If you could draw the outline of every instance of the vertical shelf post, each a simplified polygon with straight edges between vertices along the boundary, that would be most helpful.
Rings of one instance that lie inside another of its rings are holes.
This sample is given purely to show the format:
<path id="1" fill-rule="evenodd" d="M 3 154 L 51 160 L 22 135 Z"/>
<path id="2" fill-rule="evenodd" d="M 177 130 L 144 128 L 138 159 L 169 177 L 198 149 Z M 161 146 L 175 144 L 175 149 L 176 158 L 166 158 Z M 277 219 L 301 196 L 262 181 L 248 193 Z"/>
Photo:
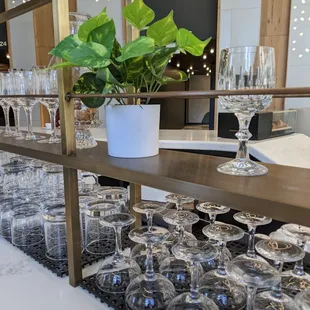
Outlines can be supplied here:
<path id="1" fill-rule="evenodd" d="M 81 250 L 81 235 L 78 196 L 78 185 L 77 170 L 64 167 L 64 179 L 66 210 L 66 217 L 68 252 L 69 283 L 74 287 L 78 286 L 82 279 Z M 59 68 L 58 71 L 58 85 L 60 112 L 61 133 L 62 145 L 62 153 L 67 156 L 76 156 L 76 143 L 74 117 L 74 100 L 71 99 L 70 102 L 66 102 L 65 95 L 72 90 L 72 72 L 71 68 Z M 69 5 L 68 0 L 52 0 L 54 28 L 55 46 L 69 34 Z"/>
<path id="2" fill-rule="evenodd" d="M 142 222 L 141 215 L 142 214 L 137 213 L 133 210 L 133 206 L 138 203 L 141 202 L 141 185 L 130 183 L 130 213 L 134 215 L 136 217 L 136 221 L 134 225 L 136 229 L 137 228 L 141 227 Z"/>

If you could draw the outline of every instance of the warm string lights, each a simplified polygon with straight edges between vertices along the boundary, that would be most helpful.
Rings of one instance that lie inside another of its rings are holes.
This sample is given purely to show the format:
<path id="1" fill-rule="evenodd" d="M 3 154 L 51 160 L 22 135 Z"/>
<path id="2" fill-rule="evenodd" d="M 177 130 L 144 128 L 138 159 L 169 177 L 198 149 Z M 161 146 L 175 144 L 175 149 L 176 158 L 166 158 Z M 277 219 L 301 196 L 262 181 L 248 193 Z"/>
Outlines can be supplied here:
<path id="1" fill-rule="evenodd" d="M 305 6 L 303 5 L 306 4 L 306 0 L 300 0 L 300 4 L 299 5 L 295 4 L 293 7 L 292 17 L 292 21 L 294 24 L 293 29 L 294 31 L 292 36 L 292 40 L 291 42 L 293 46 L 292 51 L 297 53 L 296 58 L 298 54 L 298 58 L 303 58 L 305 54 L 303 53 L 309 53 L 310 51 L 310 47 L 309 40 L 302 38 L 306 35 L 305 31 L 309 30 L 309 25 L 304 23 L 307 21 L 305 20 L 310 21 L 310 12 L 307 11 Z M 308 13 L 308 18 L 307 16 Z"/>

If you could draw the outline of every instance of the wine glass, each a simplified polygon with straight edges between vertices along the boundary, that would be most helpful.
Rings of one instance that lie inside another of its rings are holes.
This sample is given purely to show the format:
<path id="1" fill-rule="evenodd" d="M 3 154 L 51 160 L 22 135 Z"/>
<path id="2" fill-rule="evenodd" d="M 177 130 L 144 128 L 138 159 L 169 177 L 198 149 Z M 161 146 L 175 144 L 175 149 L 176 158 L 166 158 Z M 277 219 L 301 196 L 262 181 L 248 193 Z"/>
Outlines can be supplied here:
<path id="1" fill-rule="evenodd" d="M 182 230 L 182 234 L 185 239 L 192 240 L 196 240 L 196 237 L 192 234 L 190 232 L 186 231 L 184 225 L 183 227 L 175 226 L 169 238 L 165 241 L 165 245 L 170 249 L 173 245 L 179 241 L 179 236 L 181 228 Z M 194 199 L 190 197 L 184 195 L 176 194 L 170 194 L 165 197 L 167 202 L 171 203 L 175 203 L 177 211 L 182 211 L 185 204 L 194 202 Z"/>
<path id="2" fill-rule="evenodd" d="M 265 46 L 246 46 L 242 47 L 234 47 L 221 50 L 219 69 L 219 89 L 224 90 L 268 89 L 275 87 L 275 63 L 274 48 Z M 225 174 L 241 176 L 257 176 L 267 174 L 268 170 L 267 168 L 249 159 L 248 142 L 252 135 L 249 131 L 249 127 L 251 120 L 255 113 L 265 109 L 271 104 L 272 99 L 272 95 L 239 95 L 235 96 L 220 96 L 219 101 L 223 109 L 235 114 L 239 122 L 239 130 L 236 136 L 239 140 L 239 144 L 236 159 L 218 166 L 218 171 Z"/>
<path id="3" fill-rule="evenodd" d="M 20 109 L 21 107 L 19 98 L 11 98 L 10 103 L 14 113 L 15 126 L 15 130 L 13 134 L 13 138 L 14 136 L 16 140 L 24 140 L 25 138 L 24 134 L 20 131 Z M 18 95 L 24 95 L 24 87 L 22 79 L 22 72 L 19 70 L 14 69 L 10 70 L 10 71 L 13 90 L 13 94 Z"/>
<path id="4" fill-rule="evenodd" d="M 145 214 L 147 221 L 147 228 L 150 232 L 153 226 L 153 219 L 154 213 L 160 213 L 166 209 L 166 205 L 162 203 L 150 202 L 142 202 L 133 206 L 133 210 L 138 213 Z M 140 265 L 141 270 L 145 271 L 147 262 L 147 248 L 145 243 L 140 242 L 135 245 L 131 251 L 130 257 L 136 261 Z M 159 266 L 165 258 L 169 257 L 170 254 L 169 251 L 165 245 L 160 243 L 156 243 L 152 245 L 152 255 L 155 265 Z M 168 238 L 170 234 L 166 238 L 161 241 L 164 242 Z"/>
<path id="5" fill-rule="evenodd" d="M 275 240 L 269 239 L 271 240 L 262 240 L 257 243 L 255 247 L 258 253 L 264 257 L 273 261 L 275 266 L 277 270 L 281 273 L 285 262 L 295 262 L 300 260 L 304 258 L 305 252 L 299 247 L 293 244 L 286 242 Z M 296 304 L 292 298 L 282 292 L 281 285 L 281 280 L 276 286 L 272 287 L 272 291 L 265 291 L 257 295 L 255 303 L 256 305 L 256 309 L 273 309 L 294 310 L 298 310 Z"/>
<path id="6" fill-rule="evenodd" d="M 180 259 L 174 255 L 172 255 L 163 260 L 161 264 L 159 269 L 161 274 L 170 280 L 174 285 L 177 291 L 184 291 L 188 290 L 189 286 L 189 282 L 190 272 L 189 266 L 184 260 Z M 178 244 L 188 241 L 189 239 L 184 238 L 184 226 L 189 225 L 193 225 L 199 221 L 199 216 L 191 212 L 187 211 L 171 211 L 166 213 L 163 218 L 165 222 L 169 224 L 179 226 L 178 240 Z M 199 274 L 203 274 L 203 270 L 201 264 L 197 264 Z"/>
<path id="7" fill-rule="evenodd" d="M 212 270 L 203 275 L 199 282 L 200 287 L 199 292 L 212 299 L 219 308 L 220 309 L 232 309 L 239 310 L 243 309 L 246 304 L 246 296 L 244 288 L 236 282 L 228 277 L 225 265 L 225 256 L 224 249 L 227 242 L 241 239 L 244 235 L 243 230 L 237 226 L 225 224 L 226 223 L 216 222 L 215 224 L 209 225 L 203 228 L 203 232 L 209 239 L 218 241 L 219 245 L 219 262 L 217 270 Z"/>
<path id="8" fill-rule="evenodd" d="M 271 223 L 272 219 L 268 217 L 243 211 L 242 212 L 234 213 L 233 218 L 240 223 L 247 225 L 248 229 L 248 247 L 246 255 L 246 257 L 253 258 L 261 259 L 264 260 L 261 258 L 256 256 L 255 249 L 255 234 L 257 226 L 266 225 L 270 223 Z"/>
<path id="9" fill-rule="evenodd" d="M 129 232 L 129 237 L 132 241 L 145 244 L 146 250 L 146 269 L 145 273 L 132 280 L 127 289 L 125 296 L 127 309 L 132 310 L 155 309 L 159 310 L 165 308 L 172 298 L 176 297 L 176 292 L 174 286 L 167 278 L 160 274 L 154 272 L 153 257 L 153 247 L 155 244 L 159 244 L 169 237 L 170 233 L 167 229 L 150 225 L 150 226 L 135 229 Z"/>
<path id="10" fill-rule="evenodd" d="M 35 75 L 36 81 L 37 93 L 46 95 L 53 94 L 58 94 L 57 71 L 55 70 L 39 70 L 38 68 L 34 68 Z M 49 113 L 51 125 L 51 134 L 49 138 L 36 141 L 39 143 L 45 143 L 54 144 L 61 143 L 61 139 L 56 135 L 56 113 L 59 106 L 59 98 L 41 98 L 40 101 L 47 109 Z"/>
<path id="11" fill-rule="evenodd" d="M 247 288 L 247 310 L 256 310 L 255 303 L 256 292 L 258 288 L 262 288 L 271 287 L 276 285 L 280 282 L 281 278 L 280 274 L 278 271 L 265 261 L 255 258 L 246 257 L 242 255 L 239 255 L 227 264 L 226 270 L 228 274 L 234 281 Z"/>
<path id="12" fill-rule="evenodd" d="M 111 257 L 106 258 L 102 263 L 96 275 L 96 283 L 99 289 L 108 293 L 120 294 L 124 294 L 126 289 L 129 285 L 130 281 L 137 277 L 141 272 L 139 265 L 133 260 L 123 255 L 121 248 L 121 234 L 122 228 L 130 225 L 134 223 L 136 219 L 133 215 L 125 213 L 117 213 L 119 214 L 106 215 L 100 219 L 100 224 L 111 227 L 115 230 L 116 242 L 115 254 Z"/>
<path id="13" fill-rule="evenodd" d="M 310 288 L 310 275 L 304 271 L 303 259 L 300 259 L 295 265 L 293 270 L 286 271 L 282 273 L 282 287 L 289 291 L 301 291 Z M 304 249 L 305 245 L 310 239 L 310 228 L 303 226 L 295 224 L 286 224 L 281 227 L 281 232 L 287 236 L 296 239 L 298 246 Z"/>
<path id="14" fill-rule="evenodd" d="M 297 294 L 295 298 L 296 303 L 300 310 L 310 310 L 310 289 L 303 291 Z"/>
<path id="15" fill-rule="evenodd" d="M 10 102 L 10 98 L 1 98 L 0 103 L 4 113 L 5 125 L 5 129 L 3 134 L 5 137 L 9 137 L 13 136 L 13 132 L 10 127 L 10 118 L 9 114 L 11 105 Z M 4 72 L 0 72 L 1 84 L 1 95 L 11 95 L 13 91 L 12 86 L 11 76 L 10 73 Z"/>
<path id="16" fill-rule="evenodd" d="M 191 282 L 190 287 L 190 291 L 183 293 L 172 300 L 168 305 L 166 309 L 169 310 L 195 309 L 198 310 L 217 310 L 218 308 L 211 299 L 208 298 L 199 292 L 200 263 L 209 260 L 213 259 L 218 254 L 216 248 L 208 242 L 193 240 L 185 240 L 184 242 L 176 244 L 172 247 L 172 251 L 175 256 L 179 259 L 184 261 L 190 264 Z"/>

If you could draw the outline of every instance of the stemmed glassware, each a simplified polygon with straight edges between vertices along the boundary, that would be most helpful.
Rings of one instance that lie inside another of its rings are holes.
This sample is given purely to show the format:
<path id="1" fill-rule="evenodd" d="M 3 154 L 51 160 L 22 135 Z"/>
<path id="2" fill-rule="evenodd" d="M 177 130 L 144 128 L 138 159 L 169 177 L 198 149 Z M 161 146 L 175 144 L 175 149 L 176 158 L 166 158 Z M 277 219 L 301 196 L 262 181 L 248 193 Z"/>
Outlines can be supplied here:
<path id="1" fill-rule="evenodd" d="M 55 70 L 41 70 L 37 68 L 33 68 L 36 77 L 37 89 L 37 93 L 46 95 L 53 94 L 58 94 L 57 71 Z M 56 131 L 56 113 L 59 106 L 59 98 L 41 98 L 40 101 L 48 110 L 50 116 L 51 128 L 51 135 L 48 139 L 39 140 L 38 143 L 47 143 L 52 144 L 61 143 L 61 139 L 57 136 Z"/>
<path id="2" fill-rule="evenodd" d="M 244 211 L 233 214 L 233 217 L 235 220 L 243 224 L 247 225 L 248 229 L 248 247 L 246 255 L 242 255 L 249 258 L 255 258 L 264 260 L 260 257 L 257 257 L 255 251 L 255 234 L 257 226 L 266 225 L 270 223 L 271 223 L 272 219 L 268 217 L 256 214 L 254 214 Z"/>
<path id="3" fill-rule="evenodd" d="M 138 213 L 145 214 L 147 221 L 147 228 L 150 233 L 152 231 L 153 223 L 153 219 L 154 213 L 160 213 L 166 209 L 166 205 L 161 203 L 151 202 L 142 202 L 133 206 L 133 210 Z M 134 246 L 131 252 L 130 257 L 136 261 L 140 265 L 141 270 L 145 271 L 147 262 L 147 245 L 140 242 Z M 170 255 L 169 251 L 165 245 L 160 243 L 162 243 L 169 237 L 170 233 L 167 238 L 163 239 L 158 243 L 154 243 L 152 246 L 152 255 L 155 265 L 158 266 L 160 265 L 162 261 Z"/>
<path id="4" fill-rule="evenodd" d="M 296 303 L 300 310 L 310 310 L 310 289 L 303 291 L 297 294 L 295 298 Z"/>
<path id="5" fill-rule="evenodd" d="M 236 226 L 218 222 L 214 223 L 216 224 L 209 225 L 203 228 L 203 232 L 209 239 L 218 241 L 219 245 L 219 262 L 217 270 L 211 270 L 203 275 L 199 282 L 200 287 L 199 292 L 212 299 L 219 308 L 220 309 L 232 309 L 239 310 L 243 309 L 246 303 L 246 296 L 244 288 L 236 282 L 228 277 L 226 270 L 224 249 L 227 242 L 241 239 L 244 234 L 243 230 Z"/>
<path id="6" fill-rule="evenodd" d="M 4 113 L 5 123 L 5 127 L 4 134 L 2 134 L 6 137 L 10 137 L 14 134 L 10 127 L 10 115 L 9 117 L 10 111 L 11 103 L 11 98 L 4 98 L 0 100 L 0 104 L 2 108 Z M 11 77 L 10 73 L 4 72 L 0 72 L 1 82 L 1 94 L 4 95 L 11 95 L 13 92 Z"/>
<path id="7" fill-rule="evenodd" d="M 99 289 L 106 292 L 110 293 L 119 294 L 124 294 L 126 289 L 129 285 L 130 281 L 137 277 L 141 272 L 139 265 L 133 260 L 128 257 L 124 256 L 121 249 L 121 236 L 122 228 L 130 225 L 134 223 L 136 219 L 133 215 L 125 213 L 117 213 L 119 214 L 106 215 L 100 219 L 101 224 L 113 228 L 115 232 L 116 239 L 116 243 L 115 254 L 111 257 L 107 257 L 102 263 L 96 275 L 96 283 Z"/>
<path id="8" fill-rule="evenodd" d="M 226 268 L 228 274 L 234 281 L 247 288 L 247 310 L 256 310 L 255 303 L 256 292 L 258 288 L 262 288 L 271 287 L 276 285 L 280 282 L 281 278 L 280 273 L 267 262 L 256 258 L 246 257 L 243 255 L 239 255 L 230 262 L 228 264 Z"/>
<path id="9" fill-rule="evenodd" d="M 215 247 L 209 243 L 201 241 L 191 240 L 184 240 L 186 241 L 177 244 L 172 247 L 172 251 L 176 258 L 184 261 L 190 264 L 191 282 L 190 287 L 190 291 L 181 294 L 174 298 L 168 305 L 166 309 L 169 310 L 195 309 L 198 310 L 217 310 L 218 308 L 211 299 L 208 298 L 199 292 L 200 263 L 210 260 L 214 259 L 217 254 L 217 251 Z"/>
<path id="10" fill-rule="evenodd" d="M 188 289 L 190 272 L 188 264 L 184 260 L 180 259 L 174 255 L 168 257 L 164 260 L 160 266 L 160 273 L 170 280 L 174 285 L 177 291 L 183 291 Z M 171 211 L 166 213 L 163 218 L 166 223 L 177 226 L 179 230 L 178 233 L 178 245 L 190 240 L 185 238 L 184 230 L 186 225 L 193 225 L 199 221 L 199 216 L 191 212 L 187 211 Z M 202 275 L 203 270 L 201 265 L 197 263 L 198 272 Z"/>
<path id="11" fill-rule="evenodd" d="M 274 48 L 265 46 L 246 46 L 242 47 L 234 47 L 221 50 L 219 68 L 219 89 L 226 90 L 266 89 L 275 87 L 275 63 Z M 236 135 L 239 140 L 239 144 L 236 159 L 223 164 L 218 167 L 219 172 L 232 175 L 247 176 L 255 176 L 267 174 L 268 168 L 249 159 L 248 140 L 252 137 L 249 131 L 249 127 L 251 120 L 255 113 L 265 109 L 271 104 L 272 99 L 272 95 L 240 95 L 238 96 L 231 96 L 219 97 L 219 101 L 223 109 L 235 114 L 239 122 L 239 130 Z"/>
<path id="12" fill-rule="evenodd" d="M 286 242 L 274 240 L 270 239 L 271 240 L 262 240 L 257 243 L 255 247 L 258 253 L 268 259 L 274 261 L 274 265 L 281 274 L 284 262 L 295 262 L 300 260 L 304 258 L 305 254 L 303 250 L 299 247 L 293 244 Z M 273 286 L 271 291 L 265 291 L 257 295 L 255 303 L 256 305 L 256 309 L 273 309 L 294 310 L 298 310 L 296 304 L 292 298 L 282 292 L 281 285 L 281 280 L 277 285 Z"/>
<path id="13" fill-rule="evenodd" d="M 304 290 L 310 288 L 310 275 L 304 271 L 303 259 L 301 259 L 295 263 L 294 270 L 290 270 L 282 273 L 282 287 L 289 291 L 299 291 Z M 286 224 L 281 227 L 281 232 L 288 236 L 297 240 L 297 245 L 303 249 L 304 249 L 305 245 L 310 239 L 310 228 L 303 226 L 295 224 Z"/>
<path id="14" fill-rule="evenodd" d="M 143 227 L 132 230 L 129 234 L 129 237 L 132 241 L 145 244 L 146 250 L 146 269 L 145 273 L 132 280 L 127 289 L 125 296 L 127 309 L 132 310 L 155 309 L 160 310 L 165 308 L 172 298 L 176 297 L 176 292 L 174 286 L 167 278 L 160 274 L 154 272 L 153 259 L 153 247 L 155 244 L 159 244 L 169 237 L 170 233 L 167 229 L 160 227 L 153 226 L 151 224 L 147 227 Z"/>

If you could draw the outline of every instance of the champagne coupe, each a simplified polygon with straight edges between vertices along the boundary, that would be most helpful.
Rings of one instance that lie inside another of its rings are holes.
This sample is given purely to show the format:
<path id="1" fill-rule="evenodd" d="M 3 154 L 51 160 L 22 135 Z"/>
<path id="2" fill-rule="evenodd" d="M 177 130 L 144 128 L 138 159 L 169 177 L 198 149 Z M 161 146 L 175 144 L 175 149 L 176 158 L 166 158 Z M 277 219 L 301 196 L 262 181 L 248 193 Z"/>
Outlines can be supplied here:
<path id="1" fill-rule="evenodd" d="M 46 95 L 53 94 L 58 94 L 57 71 L 55 70 L 51 70 L 47 71 L 36 68 L 34 69 L 36 77 L 37 89 L 38 94 L 42 94 Z M 41 98 L 40 102 L 46 107 L 49 113 L 51 125 L 51 135 L 48 139 L 39 140 L 38 143 L 43 143 L 54 144 L 61 143 L 61 139 L 56 135 L 56 113 L 59 106 L 59 98 Z"/>
<path id="2" fill-rule="evenodd" d="M 303 291 L 297 294 L 295 298 L 296 303 L 300 310 L 310 310 L 310 289 Z"/>
<path id="3" fill-rule="evenodd" d="M 205 296 L 199 292 L 200 263 L 210 260 L 214 259 L 218 254 L 216 248 L 208 242 L 199 241 L 195 240 L 185 240 L 184 242 L 176 244 L 172 247 L 172 251 L 175 256 L 179 259 L 184 261 L 190 264 L 190 270 L 191 278 L 190 291 L 181 294 L 173 299 L 169 304 L 166 309 L 169 310 L 183 310 L 187 309 L 204 310 L 218 310 L 218 308 L 213 301 Z"/>
<path id="4" fill-rule="evenodd" d="M 133 260 L 127 257 L 122 253 L 121 246 L 121 234 L 122 228 L 130 225 L 134 223 L 136 219 L 133 215 L 125 213 L 117 213 L 119 214 L 106 215 L 100 219 L 100 223 L 105 226 L 111 227 L 115 230 L 116 243 L 115 254 L 111 257 L 106 258 L 102 263 L 96 275 L 96 283 L 99 289 L 108 293 L 120 294 L 124 294 L 126 289 L 129 285 L 130 281 L 137 277 L 141 272 L 139 265 Z"/>
<path id="5" fill-rule="evenodd" d="M 153 225 L 153 219 L 154 213 L 160 213 L 166 209 L 166 205 L 161 203 L 151 202 L 142 202 L 133 206 L 133 210 L 138 213 L 145 214 L 147 221 L 147 229 L 151 232 Z M 134 246 L 131 252 L 130 257 L 136 261 L 139 265 L 142 271 L 145 271 L 147 264 L 147 245 L 140 242 Z M 160 243 L 156 243 L 152 245 L 152 255 L 154 262 L 154 268 L 159 266 L 165 258 L 169 257 L 170 254 L 169 251 L 165 245 Z M 166 238 L 162 240 L 163 242 L 168 238 L 170 234 Z"/>
<path id="6" fill-rule="evenodd" d="M 217 270 L 211 270 L 203 275 L 199 282 L 200 286 L 199 292 L 213 300 L 220 310 L 231 309 L 239 310 L 243 309 L 246 303 L 246 296 L 244 288 L 236 282 L 228 277 L 225 265 L 225 255 L 224 250 L 227 242 L 241 239 L 244 235 L 243 230 L 237 226 L 225 224 L 226 223 L 216 222 L 215 224 L 209 225 L 203 228 L 203 232 L 209 239 L 218 241 L 219 245 L 219 262 Z"/>
<path id="7" fill-rule="evenodd" d="M 263 260 L 263 258 L 259 257 L 256 256 L 255 249 L 255 234 L 257 226 L 266 225 L 270 223 L 271 223 L 272 219 L 268 217 L 256 214 L 254 214 L 244 211 L 233 214 L 233 218 L 240 223 L 247 225 L 248 229 L 248 247 L 246 255 L 242 255 L 240 256 L 245 256 L 249 258 L 255 258 Z"/>
<path id="8" fill-rule="evenodd" d="M 127 289 L 125 296 L 127 309 L 132 310 L 154 309 L 160 310 L 165 308 L 172 298 L 176 297 L 176 292 L 174 286 L 167 278 L 160 274 L 154 272 L 153 259 L 153 247 L 155 244 L 159 244 L 169 237 L 170 233 L 167 229 L 150 225 L 147 227 L 143 227 L 132 230 L 129 234 L 129 237 L 132 241 L 145 244 L 147 254 L 146 255 L 146 269 L 145 273 L 132 280 Z"/>
<path id="9" fill-rule="evenodd" d="M 281 273 L 285 262 L 295 262 L 300 260 L 304 258 L 305 252 L 299 247 L 293 244 L 286 242 L 275 240 L 269 239 L 271 240 L 262 240 L 257 243 L 255 247 L 258 253 L 264 257 L 270 260 L 274 261 L 275 268 Z M 259 293 L 256 297 L 256 309 L 260 310 L 267 309 L 299 310 L 297 309 L 296 304 L 292 298 L 282 292 L 281 281 L 275 286 L 273 287 L 271 291 L 266 291 Z"/>
<path id="10" fill-rule="evenodd" d="M 275 87 L 275 61 L 274 50 L 272 47 L 260 46 L 246 46 L 242 47 L 234 47 L 221 50 L 219 69 L 219 89 L 224 90 L 236 90 L 267 89 Z M 219 166 L 218 171 L 225 174 L 241 176 L 257 176 L 267 174 L 268 170 L 265 166 L 259 164 L 249 159 L 248 142 L 252 135 L 249 131 L 249 127 L 251 120 L 255 113 L 265 109 L 271 104 L 272 95 L 263 95 L 239 95 L 219 97 L 219 101 L 223 109 L 229 112 L 235 113 L 235 115 L 238 119 L 239 123 L 239 130 L 236 136 L 239 141 L 238 151 L 235 159 Z"/>
<path id="11" fill-rule="evenodd" d="M 310 275 L 304 271 L 303 259 L 301 259 L 295 263 L 294 270 L 290 270 L 282 273 L 282 286 L 288 291 L 301 291 L 310 288 Z M 310 228 L 303 226 L 295 224 L 286 224 L 281 227 L 281 232 L 287 236 L 293 238 L 297 241 L 297 245 L 303 249 L 304 249 L 306 243 L 310 241 Z"/>
<path id="12" fill-rule="evenodd" d="M 228 274 L 234 281 L 247 288 L 247 310 L 256 310 L 255 304 L 255 300 L 256 294 L 257 289 L 262 288 L 271 287 L 276 285 L 280 282 L 281 278 L 280 274 L 278 271 L 265 261 L 255 258 L 246 257 L 242 255 L 235 257 L 227 266 L 226 269 Z"/>
<path id="13" fill-rule="evenodd" d="M 189 286 L 189 282 L 190 272 L 189 265 L 182 259 L 180 259 L 174 255 L 168 257 L 161 263 L 160 268 L 160 273 L 168 278 L 174 285 L 177 291 L 184 291 L 188 290 Z M 184 227 L 187 225 L 193 225 L 199 221 L 199 216 L 191 212 L 187 211 L 171 211 L 166 213 L 163 218 L 166 223 L 179 227 L 179 231 L 178 235 L 179 239 L 177 244 L 181 244 L 189 240 L 184 237 Z M 202 274 L 203 270 L 201 264 L 197 263 L 198 274 Z"/>
<path id="14" fill-rule="evenodd" d="M 1 106 L 3 110 L 4 114 L 5 122 L 5 129 L 3 134 L 5 137 L 9 137 L 13 136 L 13 132 L 10 127 L 10 118 L 9 114 L 11 105 L 10 102 L 11 98 L 2 98 L 0 102 L 1 102 Z M 13 91 L 12 86 L 11 76 L 10 73 L 4 72 L 0 72 L 1 82 L 1 95 L 11 95 Z"/>

